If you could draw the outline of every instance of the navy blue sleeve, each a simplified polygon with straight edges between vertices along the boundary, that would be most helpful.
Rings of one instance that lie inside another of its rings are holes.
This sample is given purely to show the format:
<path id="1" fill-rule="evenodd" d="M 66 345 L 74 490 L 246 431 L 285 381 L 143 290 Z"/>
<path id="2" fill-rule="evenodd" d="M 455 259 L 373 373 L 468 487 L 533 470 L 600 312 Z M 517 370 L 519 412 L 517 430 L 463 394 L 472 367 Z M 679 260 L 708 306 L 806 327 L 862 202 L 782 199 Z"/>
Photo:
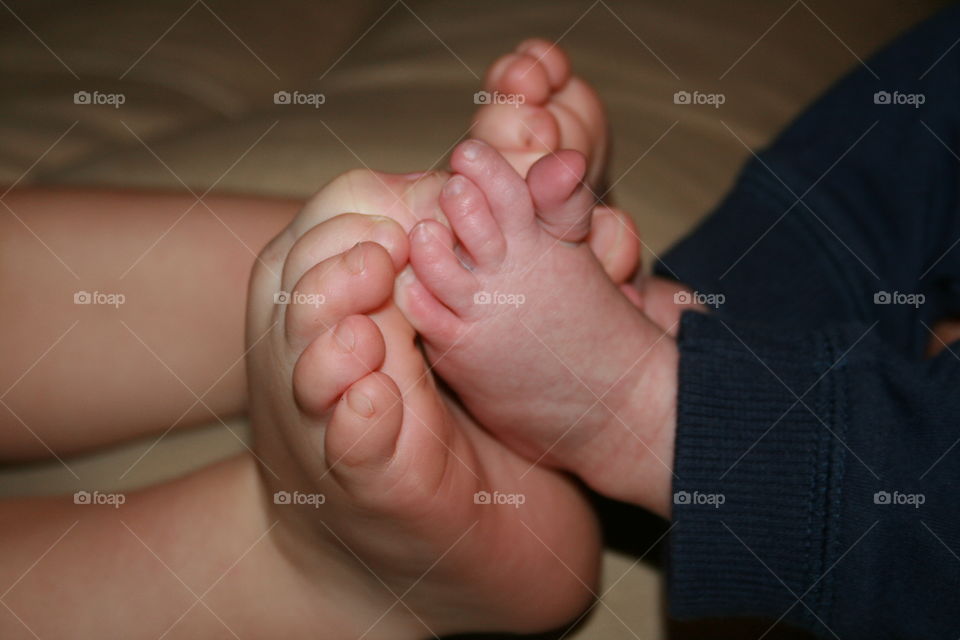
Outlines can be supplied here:
<path id="1" fill-rule="evenodd" d="M 960 10 L 959 6 L 940 13 L 881 52 L 838 83 L 746 166 L 733 190 L 710 216 L 666 255 L 656 271 L 703 289 L 703 293 L 723 293 L 728 314 L 794 328 L 834 322 L 879 322 L 878 331 L 891 344 L 917 354 L 931 337 L 923 326 L 946 314 L 960 314 L 960 218 L 957 214 L 960 167 L 960 57 Z M 875 304 L 875 296 L 886 293 L 893 304 Z"/>
<path id="2" fill-rule="evenodd" d="M 960 510 L 956 509 L 960 474 L 957 417 L 960 413 L 960 359 L 946 351 L 932 361 L 909 360 L 883 342 L 869 325 L 841 325 L 799 333 L 689 312 L 682 321 L 678 424 L 675 464 L 673 527 L 670 540 L 669 589 L 671 613 L 678 618 L 749 615 L 790 621 L 829 638 L 952 638 L 960 628 L 960 556 Z"/>
<path id="3" fill-rule="evenodd" d="M 960 634 L 960 509 L 956 509 L 960 470 L 960 349 L 944 350 L 936 359 L 921 359 L 934 320 L 960 311 L 960 216 L 957 209 L 960 112 L 960 8 L 941 13 L 896 42 L 839 83 L 748 165 L 732 192 L 702 224 L 665 256 L 657 272 L 674 275 L 701 293 L 724 294 L 724 303 L 711 315 L 685 313 L 681 327 L 674 508 L 669 577 L 670 611 L 677 617 L 748 615 L 787 620 L 832 638 L 951 638 Z"/>

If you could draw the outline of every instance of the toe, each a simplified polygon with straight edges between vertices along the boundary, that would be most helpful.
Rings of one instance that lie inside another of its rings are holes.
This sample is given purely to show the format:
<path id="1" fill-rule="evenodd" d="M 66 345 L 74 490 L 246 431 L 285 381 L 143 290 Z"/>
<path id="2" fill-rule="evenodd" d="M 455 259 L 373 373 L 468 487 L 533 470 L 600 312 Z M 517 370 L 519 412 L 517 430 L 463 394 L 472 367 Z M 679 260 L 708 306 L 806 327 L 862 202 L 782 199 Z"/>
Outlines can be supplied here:
<path id="1" fill-rule="evenodd" d="M 517 48 L 517 52 L 531 56 L 538 60 L 545 70 L 552 89 L 556 90 L 562 87 L 571 76 L 571 67 L 569 58 L 566 53 L 559 45 L 540 38 L 532 38 L 521 43 Z"/>
<path id="2" fill-rule="evenodd" d="M 316 417 L 324 414 L 347 388 L 361 378 L 378 369 L 384 362 L 386 348 L 383 336 L 373 320 L 364 315 L 354 315 L 345 318 L 329 331 L 315 339 L 303 352 L 295 365 L 293 375 L 294 395 L 302 411 Z"/>
<path id="3" fill-rule="evenodd" d="M 302 234 L 294 243 L 290 249 L 284 264 L 281 282 L 281 290 L 289 292 L 307 271 L 319 263 L 331 257 L 345 252 L 359 242 L 374 242 L 387 250 L 397 271 L 406 263 L 408 255 L 407 233 L 402 226 L 392 219 L 386 217 L 351 213 L 339 215 L 314 226 Z"/>
<path id="4" fill-rule="evenodd" d="M 327 466 L 348 490 L 370 488 L 371 477 L 368 472 L 378 470 L 391 459 L 395 450 L 403 419 L 403 404 L 399 388 L 389 376 L 381 372 L 374 372 L 356 382 L 345 391 L 326 428 L 324 447 Z"/>
<path id="5" fill-rule="evenodd" d="M 543 105 L 551 95 L 551 85 L 549 76 L 546 68 L 536 57 L 521 53 L 513 53 L 505 56 L 492 65 L 485 84 L 488 90 L 503 93 L 512 96 L 523 96 L 526 104 Z"/>
<path id="6" fill-rule="evenodd" d="M 395 300 L 406 318 L 426 343 L 443 351 L 456 342 L 463 323 L 459 317 L 443 304 L 427 289 L 410 267 L 398 275 Z"/>
<path id="7" fill-rule="evenodd" d="M 618 283 L 626 282 L 639 268 L 640 256 L 640 240 L 635 224 L 630 216 L 621 210 L 604 206 L 594 207 L 590 233 L 588 239 L 591 250 L 601 263 L 612 281 Z"/>
<path id="8" fill-rule="evenodd" d="M 485 266 L 498 263 L 503 258 L 506 247 L 505 240 L 496 222 L 491 213 L 485 197 L 478 187 L 463 175 L 455 175 L 447 183 L 441 192 L 440 204 L 458 240 L 475 264 Z"/>
<path id="9" fill-rule="evenodd" d="M 422 221 L 415 226 L 411 233 L 411 250 L 410 263 L 415 274 L 428 290 L 446 306 L 455 312 L 459 313 L 470 305 L 478 285 L 476 277 L 464 267 L 454 251 L 454 241 L 452 233 L 443 225 L 434 221 Z"/>
<path id="10" fill-rule="evenodd" d="M 586 169 L 586 159 L 578 152 L 570 150 L 562 150 L 554 154 L 545 156 L 531 167 L 527 180 L 532 198 L 536 208 L 537 215 L 545 229 L 556 238 L 570 242 L 580 242 L 587 238 L 590 230 L 591 214 L 596 201 L 592 192 L 583 181 Z"/>
<path id="11" fill-rule="evenodd" d="M 386 303 L 392 291 L 395 272 L 391 257 L 383 247 L 374 243 L 366 242 L 357 245 L 345 253 L 327 259 L 307 271 L 290 292 L 279 292 L 277 300 L 281 305 L 288 342 L 296 349 L 300 349 L 348 315 L 371 312 Z"/>
<path id="12" fill-rule="evenodd" d="M 501 150 L 534 154 L 538 157 L 546 152 L 556 151 L 560 143 L 560 131 L 556 117 L 547 108 L 536 106 L 489 105 L 477 112 L 472 131 L 474 136 Z M 522 168 L 517 167 L 518 172 L 524 175 L 529 164 Z"/>
<path id="13" fill-rule="evenodd" d="M 457 146 L 451 157 L 451 167 L 471 180 L 483 193 L 493 215 L 505 235 L 515 234 L 531 227 L 534 220 L 534 211 L 527 184 L 500 153 L 494 148 L 479 140 L 468 140 Z"/>

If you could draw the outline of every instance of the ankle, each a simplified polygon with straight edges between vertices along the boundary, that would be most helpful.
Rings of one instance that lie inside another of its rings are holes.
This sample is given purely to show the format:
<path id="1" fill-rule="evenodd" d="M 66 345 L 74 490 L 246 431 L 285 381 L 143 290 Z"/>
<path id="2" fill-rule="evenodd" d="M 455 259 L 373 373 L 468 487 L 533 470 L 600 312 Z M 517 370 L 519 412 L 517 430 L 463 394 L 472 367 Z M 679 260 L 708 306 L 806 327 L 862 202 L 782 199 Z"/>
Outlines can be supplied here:
<path id="1" fill-rule="evenodd" d="M 679 356 L 675 340 L 663 335 L 649 350 L 642 363 L 636 364 L 640 372 L 625 387 L 624 393 L 617 395 L 617 401 L 604 400 L 609 408 L 602 424 L 594 431 L 589 455 L 580 456 L 570 469 L 594 489 L 609 497 L 641 506 L 665 518 L 670 518 L 676 415 L 677 378 Z"/>

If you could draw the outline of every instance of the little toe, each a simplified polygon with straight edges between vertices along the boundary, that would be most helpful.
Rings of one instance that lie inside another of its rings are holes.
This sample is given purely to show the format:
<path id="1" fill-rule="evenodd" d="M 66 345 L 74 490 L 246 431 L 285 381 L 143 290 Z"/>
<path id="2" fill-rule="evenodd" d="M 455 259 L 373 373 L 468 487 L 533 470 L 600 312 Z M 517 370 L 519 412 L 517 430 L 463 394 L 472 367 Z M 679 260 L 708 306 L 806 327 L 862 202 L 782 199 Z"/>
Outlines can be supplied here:
<path id="1" fill-rule="evenodd" d="M 293 371 L 293 383 L 294 395 L 301 410 L 315 417 L 319 417 L 328 410 L 347 388 L 361 378 L 380 368 L 384 361 L 386 350 L 384 338 L 374 321 L 367 316 L 354 314 L 343 319 L 333 328 L 310 343 L 298 359 Z"/>
<path id="2" fill-rule="evenodd" d="M 410 234 L 411 244 L 410 263 L 417 277 L 433 295 L 437 297 L 445 306 L 458 313 L 468 307 L 471 303 L 478 284 L 474 275 L 464 267 L 454 250 L 454 240 L 451 231 L 437 221 L 422 221 L 415 226 Z"/>
<path id="3" fill-rule="evenodd" d="M 562 150 L 554 154 L 545 156 L 531 167 L 527 179 L 530 191 L 540 222 L 548 233 L 561 240 L 569 242 L 580 242 L 586 239 L 590 231 L 591 216 L 596 200 L 591 190 L 583 181 L 587 164 L 585 157 L 580 152 L 569 150 Z"/>
<path id="4" fill-rule="evenodd" d="M 496 149 L 479 140 L 467 140 L 456 147 L 451 157 L 451 167 L 471 180 L 484 195 L 492 213 L 505 235 L 513 235 L 531 227 L 534 220 L 534 208 L 526 182 Z"/>
<path id="5" fill-rule="evenodd" d="M 475 264 L 485 266 L 498 263 L 503 258 L 506 248 L 505 240 L 496 221 L 491 213 L 485 197 L 478 187 L 464 176 L 457 174 L 451 178 L 441 191 L 440 204 L 458 240 Z"/>
<path id="6" fill-rule="evenodd" d="M 281 305 L 287 339 L 294 349 L 300 349 L 348 315 L 374 311 L 388 301 L 392 292 L 395 273 L 393 262 L 386 250 L 376 243 L 366 242 L 357 245 L 345 253 L 327 259 L 307 271 L 289 292 L 278 292 L 276 301 Z"/>

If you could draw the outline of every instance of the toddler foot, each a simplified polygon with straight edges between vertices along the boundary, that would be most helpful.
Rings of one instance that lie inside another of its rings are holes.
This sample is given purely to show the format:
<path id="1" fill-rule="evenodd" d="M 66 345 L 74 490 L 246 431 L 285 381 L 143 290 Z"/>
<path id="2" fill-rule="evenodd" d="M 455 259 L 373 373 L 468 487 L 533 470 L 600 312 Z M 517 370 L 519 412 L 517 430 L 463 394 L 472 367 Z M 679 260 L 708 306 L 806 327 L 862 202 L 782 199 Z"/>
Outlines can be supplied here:
<path id="1" fill-rule="evenodd" d="M 526 176 L 529 169 L 539 158 L 563 148 L 577 150 L 587 158 L 586 182 L 598 194 L 606 168 L 608 146 L 607 123 L 602 103 L 594 90 L 586 82 L 572 74 L 570 61 L 561 47 L 541 39 L 530 39 L 520 44 L 515 51 L 500 58 L 486 71 L 485 86 L 486 91 L 523 96 L 523 105 L 490 103 L 481 107 L 476 113 L 473 136 L 486 142 L 500 151 L 521 176 Z"/>
<path id="2" fill-rule="evenodd" d="M 587 235 L 592 197 L 580 181 L 587 164 L 575 154 L 545 157 L 532 167 L 526 183 L 497 151 L 482 142 L 468 141 L 457 147 L 450 163 L 459 174 L 448 182 L 439 200 L 453 231 L 431 221 L 420 222 L 410 234 L 412 275 L 404 275 L 399 298 L 405 313 L 422 336 L 428 356 L 480 423 L 529 458 L 575 472 L 594 488 L 613 497 L 643 503 L 648 494 L 665 495 L 664 491 L 637 493 L 638 485 L 655 481 L 669 489 L 675 376 L 675 346 L 619 291 L 585 244 L 576 244 Z M 636 477 L 642 469 L 649 477 Z"/>
<path id="3" fill-rule="evenodd" d="M 386 218 L 349 214 L 325 220 L 296 221 L 290 228 L 307 230 L 282 234 L 266 249 L 251 282 L 248 319 L 250 415 L 269 493 L 291 497 L 269 507 L 278 521 L 278 541 L 307 584 L 317 585 L 318 601 L 339 603 L 344 616 L 324 637 L 421 637 L 465 631 L 533 631 L 559 626 L 587 605 L 596 576 L 599 548 L 594 519 L 580 493 L 565 477 L 541 468 L 525 474 L 529 464 L 489 436 L 438 391 L 415 342 L 415 333 L 391 300 L 396 273 L 407 262 L 407 236 L 399 224 Z M 337 194 L 321 197 L 334 208 Z"/>
<path id="4" fill-rule="evenodd" d="M 608 130 L 604 107 L 594 89 L 582 79 L 572 74 L 569 58 L 560 46 L 542 39 L 530 39 L 520 44 L 515 51 L 500 57 L 487 71 L 485 85 L 486 91 L 523 96 L 523 105 L 490 103 L 481 107 L 475 114 L 472 135 L 496 148 L 521 176 L 525 176 L 536 161 L 561 149 L 574 149 L 587 157 L 585 180 L 597 201 L 602 195 L 608 152 Z M 598 204 L 594 209 L 589 240 L 591 247 L 611 278 L 618 283 L 624 283 L 638 270 L 640 254 L 640 241 L 630 215 L 618 209 Z"/>

